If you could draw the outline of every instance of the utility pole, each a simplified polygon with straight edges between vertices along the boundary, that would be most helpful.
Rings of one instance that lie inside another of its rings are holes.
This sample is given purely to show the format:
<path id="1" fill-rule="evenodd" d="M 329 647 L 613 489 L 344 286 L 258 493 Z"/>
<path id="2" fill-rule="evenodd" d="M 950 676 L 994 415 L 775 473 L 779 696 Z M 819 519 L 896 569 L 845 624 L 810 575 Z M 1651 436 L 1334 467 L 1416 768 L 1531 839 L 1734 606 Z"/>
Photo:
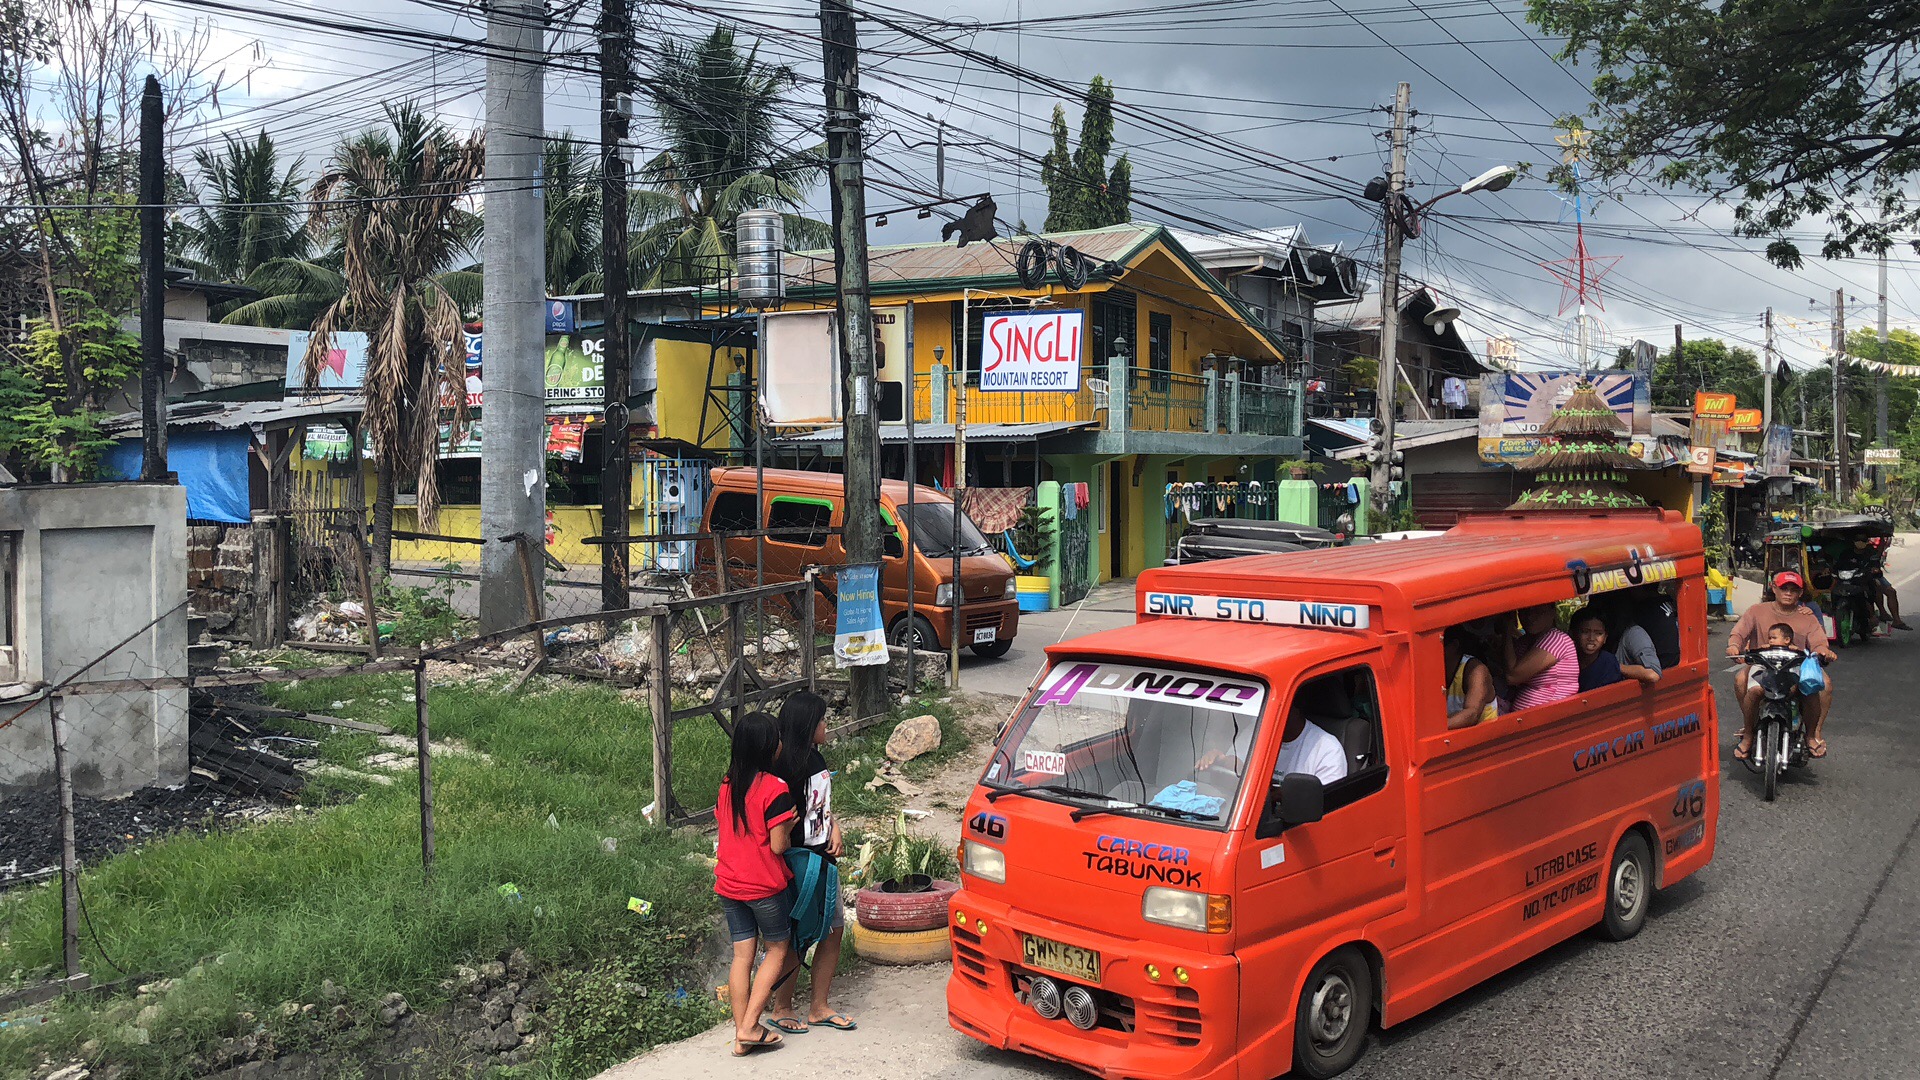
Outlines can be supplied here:
<path id="1" fill-rule="evenodd" d="M 1764 317 L 1764 360 L 1762 446 L 1764 446 L 1772 425 L 1773 409 L 1773 387 L 1776 370 L 1776 358 L 1774 342 L 1774 324 L 1772 307 L 1767 307 Z"/>
<path id="2" fill-rule="evenodd" d="M 1844 493 L 1847 485 L 1847 467 L 1850 456 L 1847 440 L 1847 430 L 1845 372 L 1845 289 L 1836 289 L 1834 293 L 1832 315 L 1832 343 L 1833 365 L 1832 373 L 1833 443 L 1833 492 L 1836 496 Z"/>
<path id="3" fill-rule="evenodd" d="M 875 346 L 868 269 L 857 29 L 847 0 L 821 0 L 819 15 L 822 33 L 827 136 L 840 349 L 844 362 L 844 501 L 843 540 L 849 564 L 881 567 L 883 554 L 878 467 L 878 417 L 874 402 Z M 850 669 L 849 703 L 855 719 L 878 716 L 886 710 L 885 666 L 858 666 Z"/>
<path id="4" fill-rule="evenodd" d="M 629 336 L 627 242 L 628 219 L 624 145 L 628 133 L 629 43 L 633 34 L 625 0 L 602 0 L 599 20 L 602 182 L 601 189 L 601 237 L 603 264 L 603 321 L 604 435 L 601 485 L 602 533 L 601 601 L 603 611 L 629 607 L 629 491 L 631 478 L 628 437 L 628 406 L 631 360 Z"/>
<path id="5" fill-rule="evenodd" d="M 163 391 L 165 299 L 164 210 L 164 117 L 161 87 L 155 75 L 146 77 L 141 106 L 140 147 L 140 194 L 141 258 L 144 284 L 141 307 L 141 405 L 143 445 L 141 479 L 154 482 L 168 476 L 166 411 Z"/>
<path id="6" fill-rule="evenodd" d="M 1381 329 L 1378 370 L 1376 374 L 1377 397 L 1376 406 L 1381 449 L 1371 468 L 1371 485 L 1377 532 L 1387 524 L 1393 503 L 1391 487 L 1396 411 L 1394 404 L 1400 379 L 1397 356 L 1402 229 L 1400 213 L 1405 183 L 1407 130 L 1410 105 L 1410 83 L 1401 82 L 1396 89 L 1387 193 L 1384 203 L 1384 253 L 1381 292 Z"/>
<path id="7" fill-rule="evenodd" d="M 484 412 L 481 493 L 481 583 L 478 608 L 482 633 L 523 625 L 539 616 L 529 603 L 543 592 L 542 559 L 520 560 L 518 543 L 543 543 L 545 519 L 544 253 L 544 198 L 541 186 L 528 180 L 542 173 L 545 11 L 540 0 L 494 0 L 488 7 L 488 54 L 484 95 L 486 135 L 484 199 L 488 227 L 483 238 Z M 536 580 L 526 581 L 521 567 L 528 566 Z"/>
<path id="8" fill-rule="evenodd" d="M 1883 250 L 1878 257 L 1878 292 L 1877 337 L 1881 347 L 1879 360 L 1884 364 L 1889 359 L 1888 284 L 1887 257 Z M 1884 447 L 1889 446 L 1888 397 L 1890 376 L 1883 370 L 1875 374 L 1875 437 L 1877 445 Z M 1874 485 L 1876 492 L 1884 491 L 1884 466 L 1875 466 L 1874 471 Z"/>

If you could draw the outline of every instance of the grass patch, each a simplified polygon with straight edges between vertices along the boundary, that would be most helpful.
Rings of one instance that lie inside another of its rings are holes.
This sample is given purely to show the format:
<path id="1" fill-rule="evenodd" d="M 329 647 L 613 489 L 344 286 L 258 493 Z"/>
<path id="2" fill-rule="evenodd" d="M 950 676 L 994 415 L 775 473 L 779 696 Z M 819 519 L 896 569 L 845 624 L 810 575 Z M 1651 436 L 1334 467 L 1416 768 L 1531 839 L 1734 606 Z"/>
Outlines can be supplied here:
<path id="1" fill-rule="evenodd" d="M 458 964 L 493 958 L 516 946 L 553 967 L 589 966 L 601 957 L 651 958 L 624 980 L 660 1000 L 712 1000 L 689 969 L 715 920 L 707 837 L 649 827 L 640 812 L 650 799 L 650 726 L 644 709 L 608 688 L 571 687 L 504 698 L 489 686 L 452 685 L 431 690 L 433 736 L 482 751 L 492 760 L 443 753 L 434 760 L 438 859 L 431 879 L 421 875 L 416 777 L 401 771 L 391 786 L 368 784 L 354 802 L 206 836 L 177 835 L 102 862 L 83 874 L 83 893 L 98 942 L 83 934 L 84 963 L 103 980 L 114 970 L 183 977 L 168 992 L 140 1001 L 71 1001 L 54 1010 L 49 1024 L 0 1035 L 0 1075 L 25 1075 L 44 1058 L 71 1058 L 89 1038 L 101 1044 L 92 1056 L 141 1077 L 189 1076 L 196 1052 L 251 1028 L 250 1013 L 270 1024 L 281 1001 L 311 1001 L 324 979 L 346 989 L 351 1006 L 364 1010 L 389 990 L 427 1006 L 444 997 L 438 985 Z M 0 980 L 25 984 L 57 970 L 61 949 L 58 889 L 41 887 L 0 896 Z M 288 685 L 274 693 L 277 704 L 384 723 L 405 734 L 415 727 L 409 676 L 360 676 Z M 572 1037 L 569 1060 L 606 1062 L 711 1021 L 709 1013 L 652 1005 L 634 1013 L 615 1037 L 587 1032 Z M 689 806 L 711 805 L 727 743 L 713 724 L 689 721 L 676 734 L 680 797 Z M 322 758 L 352 768 L 380 748 L 372 736 L 343 731 L 322 739 Z M 629 895 L 650 899 L 655 909 L 645 922 L 625 910 Z M 315 780 L 315 800 L 355 781 Z M 518 885 L 518 903 L 498 892 L 507 881 Z M 678 936 L 679 944 L 664 949 L 660 935 Z"/>

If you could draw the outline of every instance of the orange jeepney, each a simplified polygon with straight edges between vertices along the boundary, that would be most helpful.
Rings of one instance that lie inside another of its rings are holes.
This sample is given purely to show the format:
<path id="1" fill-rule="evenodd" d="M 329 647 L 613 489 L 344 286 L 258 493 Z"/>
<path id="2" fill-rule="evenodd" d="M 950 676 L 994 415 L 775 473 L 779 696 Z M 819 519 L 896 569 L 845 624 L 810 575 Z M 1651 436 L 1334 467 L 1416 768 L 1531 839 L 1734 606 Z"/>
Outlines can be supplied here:
<path id="1" fill-rule="evenodd" d="M 1652 509 L 1601 514 L 1551 513 L 1472 516 L 1442 536 L 1150 570 L 1138 580 L 1135 625 L 1048 647 L 1049 664 L 1003 732 L 962 817 L 962 889 L 951 902 L 953 968 L 947 991 L 951 1026 L 987 1044 L 1060 1060 L 1108 1078 L 1331 1076 L 1352 1064 L 1372 1026 L 1391 1027 L 1562 940 L 1593 928 L 1618 939 L 1638 931 L 1654 891 L 1706 866 L 1713 854 L 1718 805 L 1716 716 L 1710 689 L 1701 533 L 1675 513 Z M 1444 634 L 1451 628 L 1512 622 L 1518 609 L 1620 598 L 1629 589 L 1659 589 L 1677 613 L 1682 658 L 1651 684 L 1627 681 L 1450 728 Z"/>

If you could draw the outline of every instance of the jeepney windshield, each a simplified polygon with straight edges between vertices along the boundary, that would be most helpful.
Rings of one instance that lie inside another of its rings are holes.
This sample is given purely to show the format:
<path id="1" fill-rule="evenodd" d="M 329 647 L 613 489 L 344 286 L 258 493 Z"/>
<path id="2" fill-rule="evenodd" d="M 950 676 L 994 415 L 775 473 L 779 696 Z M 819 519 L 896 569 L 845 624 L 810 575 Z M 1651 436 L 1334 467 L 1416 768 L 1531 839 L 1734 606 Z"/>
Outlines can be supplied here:
<path id="1" fill-rule="evenodd" d="M 1236 799 L 1267 697 L 1267 688 L 1257 680 L 1243 676 L 1100 661 L 1062 661 L 1051 668 L 1003 738 L 982 781 L 997 792 L 1053 799 L 1102 812 L 1115 811 L 1224 827 Z"/>

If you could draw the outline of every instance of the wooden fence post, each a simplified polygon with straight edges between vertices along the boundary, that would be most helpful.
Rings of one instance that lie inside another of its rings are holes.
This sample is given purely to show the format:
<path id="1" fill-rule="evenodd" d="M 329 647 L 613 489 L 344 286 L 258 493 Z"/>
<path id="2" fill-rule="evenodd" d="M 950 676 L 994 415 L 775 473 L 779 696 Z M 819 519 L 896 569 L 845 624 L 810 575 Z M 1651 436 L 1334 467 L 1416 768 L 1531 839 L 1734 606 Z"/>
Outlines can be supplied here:
<path id="1" fill-rule="evenodd" d="M 416 662 L 414 670 L 414 686 L 416 710 L 416 751 L 420 791 L 419 800 L 423 874 L 431 875 L 435 856 L 435 829 L 430 752 L 428 681 L 426 674 L 427 661 L 423 658 Z"/>
<path id="2" fill-rule="evenodd" d="M 805 581 L 802 616 L 795 637 L 801 653 L 801 673 L 809 692 L 817 692 L 816 675 L 816 642 L 815 617 L 816 585 L 814 575 L 808 574 Z"/>
<path id="3" fill-rule="evenodd" d="M 676 805 L 672 793 L 672 718 L 673 706 L 671 668 L 672 647 L 671 636 L 671 615 L 664 612 L 653 616 L 652 665 L 649 684 L 649 697 L 653 738 L 652 774 L 654 798 L 654 824 L 663 828 L 671 825 Z"/>
<path id="4" fill-rule="evenodd" d="M 72 776 L 59 697 L 51 694 L 48 699 L 54 761 L 59 802 L 59 822 L 61 845 L 61 876 L 63 896 L 62 926 L 64 969 L 70 981 L 81 976 L 78 939 L 80 921 L 78 871 L 75 836 Z"/>
<path id="5" fill-rule="evenodd" d="M 370 659 L 377 661 L 380 656 L 378 617 L 374 601 L 374 596 L 367 545 L 363 543 L 361 534 L 356 527 L 350 533 L 352 550 L 354 556 L 358 586 L 365 609 L 365 621 L 369 636 L 368 653 Z"/>

